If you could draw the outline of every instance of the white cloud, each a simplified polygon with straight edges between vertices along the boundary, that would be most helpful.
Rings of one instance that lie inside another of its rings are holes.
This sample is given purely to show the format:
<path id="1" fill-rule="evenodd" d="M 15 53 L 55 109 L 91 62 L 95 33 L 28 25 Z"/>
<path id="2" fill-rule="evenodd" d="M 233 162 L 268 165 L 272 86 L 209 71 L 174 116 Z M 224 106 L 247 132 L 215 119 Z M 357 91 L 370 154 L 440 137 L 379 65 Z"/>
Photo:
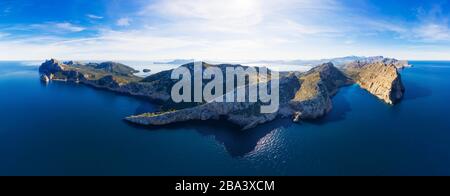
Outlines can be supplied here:
<path id="1" fill-rule="evenodd" d="M 156 12 L 165 17 L 174 21 L 179 20 L 188 21 L 205 22 L 209 24 L 224 26 L 242 26 L 240 27 L 255 25 L 259 24 L 262 20 L 264 16 L 262 5 L 262 1 L 254 0 L 230 0 L 226 1 L 208 0 L 192 0 L 188 1 L 182 0 L 173 0 L 171 1 L 160 1 L 155 4 L 150 5 L 141 13 L 151 13 Z"/>
<path id="2" fill-rule="evenodd" d="M 435 24 L 431 23 L 432 24 L 422 24 L 424 25 L 418 27 L 414 32 L 415 32 L 415 36 L 423 40 L 424 41 L 429 41 L 433 42 L 440 41 L 450 41 L 450 28 L 446 25 L 439 24 Z"/>
<path id="3" fill-rule="evenodd" d="M 47 36 L 24 38 L 16 39 L 0 40 L 0 50 L 5 51 L 0 54 L 0 59 L 21 60 L 32 59 L 32 60 L 49 58 L 53 57 L 61 59 L 108 60 L 129 60 L 144 59 L 168 58 L 168 51 L 177 50 L 181 47 L 195 47 L 195 42 L 186 39 L 175 37 L 171 38 L 167 37 L 153 36 L 148 35 L 147 32 L 139 31 L 130 31 L 124 32 L 108 30 L 103 30 L 99 36 L 91 38 L 63 38 L 56 36 Z M 12 49 L 7 51 L 8 47 Z M 183 53 L 176 53 L 181 55 Z"/>
<path id="4" fill-rule="evenodd" d="M 226 1 L 218 0 L 192 0 L 188 1 L 182 0 L 174 0 L 168 1 L 160 0 L 147 6 L 140 12 L 142 16 L 154 17 L 155 13 L 164 18 L 170 21 L 169 25 L 176 26 L 182 26 L 182 24 L 189 24 L 190 28 L 194 28 L 218 32 L 238 32 L 262 30 L 267 25 L 274 25 L 294 20 L 294 18 L 312 23 L 311 19 L 315 20 L 319 17 L 326 17 L 343 8 L 341 5 L 334 0 L 280 0 L 276 1 L 268 0 L 230 0 Z M 311 32 L 305 29 L 304 32 L 308 34 Z"/>
<path id="5" fill-rule="evenodd" d="M 33 59 L 43 59 L 53 57 L 64 59 L 115 60 L 141 60 L 186 58 L 207 59 L 225 61 L 232 60 L 316 59 L 352 55 L 362 55 L 367 56 L 382 55 L 406 59 L 412 56 L 425 59 L 434 59 L 448 51 L 449 46 L 435 46 L 432 52 L 423 52 L 418 48 L 412 48 L 404 42 L 400 45 L 391 41 L 398 38 L 404 41 L 423 40 L 445 40 L 450 41 L 449 28 L 437 20 L 425 20 L 413 24 L 405 22 L 372 17 L 372 13 L 361 13 L 356 9 L 343 6 L 341 1 L 331 0 L 281 0 L 277 1 L 267 0 L 174 0 L 168 1 L 159 0 L 143 7 L 137 15 L 118 19 L 113 25 L 122 27 L 130 26 L 133 21 L 133 27 L 126 30 L 115 31 L 104 26 L 95 37 L 73 38 L 64 38 L 64 32 L 82 32 L 85 28 L 69 23 L 46 23 L 34 25 L 34 29 L 63 32 L 51 37 L 34 37 L 0 41 L 0 51 L 14 48 L 4 53 L 0 53 L 0 58 Z M 377 36 L 383 40 L 376 43 L 368 43 Z M 162 19 L 155 22 L 155 18 Z"/>
<path id="6" fill-rule="evenodd" d="M 444 13 L 442 7 L 439 5 L 435 5 L 429 10 L 419 9 L 418 16 L 419 23 L 415 27 L 412 32 L 413 32 L 413 38 L 419 39 L 420 41 L 429 42 L 450 42 L 450 15 Z"/>
<path id="7" fill-rule="evenodd" d="M 128 26 L 130 25 L 132 20 L 129 18 L 121 18 L 117 20 L 116 25 L 119 26 Z"/>
<path id="8" fill-rule="evenodd" d="M 24 25 L 16 25 L 5 28 L 2 30 L 13 31 L 34 31 L 39 32 L 54 33 L 58 34 L 69 33 L 73 33 L 80 32 L 86 30 L 86 28 L 81 26 L 76 25 L 68 22 L 45 22 L 47 23 L 43 23 Z"/>
<path id="9" fill-rule="evenodd" d="M 68 31 L 73 32 L 80 32 L 85 30 L 85 28 L 83 27 L 72 24 L 72 23 L 65 22 L 63 23 L 54 23 L 54 26 L 59 29 Z"/>
<path id="10" fill-rule="evenodd" d="M 407 25 L 396 22 L 380 20 L 373 20 L 369 18 L 368 18 L 364 20 L 363 20 L 366 24 L 367 26 L 365 27 L 370 27 L 370 29 L 369 30 L 377 32 L 385 32 L 385 31 L 398 33 L 399 34 L 404 34 L 409 32 L 409 29 L 405 27 Z"/>
<path id="11" fill-rule="evenodd" d="M 91 19 L 103 19 L 104 17 L 103 16 L 99 16 L 92 14 L 87 14 L 86 16 Z"/>

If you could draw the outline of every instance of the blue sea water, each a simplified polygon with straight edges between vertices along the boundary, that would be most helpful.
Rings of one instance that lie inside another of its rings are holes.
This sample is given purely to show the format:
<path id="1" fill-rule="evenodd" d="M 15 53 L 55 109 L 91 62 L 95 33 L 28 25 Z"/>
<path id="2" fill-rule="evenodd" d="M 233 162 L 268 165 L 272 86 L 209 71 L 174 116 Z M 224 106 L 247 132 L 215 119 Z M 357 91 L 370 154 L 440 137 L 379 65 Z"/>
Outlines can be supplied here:
<path id="1" fill-rule="evenodd" d="M 287 119 L 282 119 L 245 132 L 239 131 L 234 127 L 221 122 L 187 123 L 161 128 L 148 128 L 131 125 L 122 120 L 126 116 L 156 110 L 156 106 L 141 98 L 136 98 L 75 84 L 52 82 L 47 86 L 40 83 L 36 67 L 24 65 L 18 62 L 0 62 L 0 175 L 450 175 L 450 119 L 448 114 L 450 110 L 450 62 L 412 62 L 414 66 L 401 72 L 407 90 L 404 101 L 395 106 L 388 106 L 357 86 L 344 87 L 333 99 L 334 108 L 328 116 L 321 120 L 294 125 Z"/>

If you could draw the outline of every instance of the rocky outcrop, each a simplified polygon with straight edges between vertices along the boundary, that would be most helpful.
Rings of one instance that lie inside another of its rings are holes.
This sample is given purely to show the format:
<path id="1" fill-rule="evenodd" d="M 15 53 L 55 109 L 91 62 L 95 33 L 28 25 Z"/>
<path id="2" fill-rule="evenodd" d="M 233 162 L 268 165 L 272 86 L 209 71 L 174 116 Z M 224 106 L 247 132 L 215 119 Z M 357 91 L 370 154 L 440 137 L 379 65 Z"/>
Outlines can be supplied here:
<path id="1" fill-rule="evenodd" d="M 41 81 L 45 83 L 49 83 L 50 82 L 50 78 L 46 75 L 45 74 L 41 74 L 40 79 Z"/>
<path id="2" fill-rule="evenodd" d="M 155 113 L 149 113 L 127 117 L 126 120 L 133 123 L 144 125 L 166 125 L 174 123 L 196 120 L 223 119 L 240 126 L 244 129 L 249 129 L 261 124 L 271 121 L 279 117 L 291 117 L 296 122 L 306 120 L 320 118 L 332 110 L 332 98 L 342 86 L 356 83 L 389 104 L 394 104 L 402 98 L 404 90 L 400 75 L 397 70 L 396 62 L 391 60 L 364 61 L 356 61 L 348 64 L 343 67 L 337 68 L 331 63 L 325 63 L 305 73 L 295 72 L 281 73 L 279 78 L 280 106 L 278 111 L 270 114 L 260 113 L 261 103 L 243 102 L 221 103 L 217 102 L 185 104 L 177 104 L 172 102 L 170 98 L 171 87 L 177 82 L 169 78 L 172 70 L 162 72 L 143 78 L 132 75 L 133 69 L 124 65 L 110 62 L 99 64 L 73 62 L 61 63 L 53 59 L 43 63 L 39 70 L 49 80 L 56 80 L 71 81 L 126 94 L 146 97 L 171 109 Z M 237 89 L 252 85 L 256 85 L 255 81 L 270 82 L 272 78 L 263 78 L 257 75 L 250 76 L 245 86 L 237 86 L 232 90 L 226 93 L 236 93 Z M 202 63 L 203 68 L 214 66 L 223 70 L 231 66 L 237 67 L 242 65 L 230 65 L 226 64 L 216 65 Z M 194 63 L 182 65 L 192 71 Z"/>
<path id="3" fill-rule="evenodd" d="M 44 74 L 48 76 L 49 74 L 54 73 L 60 72 L 65 70 L 64 65 L 62 63 L 55 59 L 51 59 L 43 63 L 39 68 L 39 72 Z"/>
<path id="4" fill-rule="evenodd" d="M 362 64 L 350 65 L 346 67 L 346 71 L 351 78 L 364 89 L 368 91 L 380 99 L 389 104 L 394 104 L 400 101 L 403 97 L 405 89 L 402 82 L 401 77 L 397 69 L 396 64 L 388 64 L 384 62 L 377 62 L 379 63 L 367 64 Z"/>

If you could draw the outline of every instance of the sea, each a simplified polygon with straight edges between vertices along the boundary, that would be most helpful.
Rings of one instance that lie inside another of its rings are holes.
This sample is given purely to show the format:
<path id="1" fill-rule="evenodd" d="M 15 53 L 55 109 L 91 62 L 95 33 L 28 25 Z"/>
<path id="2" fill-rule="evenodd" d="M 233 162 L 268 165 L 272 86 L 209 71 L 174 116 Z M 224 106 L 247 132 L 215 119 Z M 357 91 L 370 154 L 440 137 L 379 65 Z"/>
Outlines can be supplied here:
<path id="1" fill-rule="evenodd" d="M 147 127 L 132 125 L 123 120 L 126 116 L 159 110 L 157 106 L 143 98 L 137 98 L 73 83 L 51 82 L 47 85 L 39 82 L 38 63 L 1 61 L 0 66 L 0 175 L 96 175 L 107 176 L 111 175 L 194 176 L 227 175 L 288 176 L 318 176 L 399 175 L 450 175 L 450 62 L 438 61 L 411 61 L 413 67 L 400 71 L 407 92 L 402 102 L 394 106 L 389 106 L 356 85 L 343 88 L 333 99 L 333 110 L 324 119 L 296 124 L 289 119 L 280 119 L 247 131 L 241 131 L 237 127 L 221 121 L 190 122 L 163 127 Z M 153 71 L 170 67 L 147 65 Z"/>

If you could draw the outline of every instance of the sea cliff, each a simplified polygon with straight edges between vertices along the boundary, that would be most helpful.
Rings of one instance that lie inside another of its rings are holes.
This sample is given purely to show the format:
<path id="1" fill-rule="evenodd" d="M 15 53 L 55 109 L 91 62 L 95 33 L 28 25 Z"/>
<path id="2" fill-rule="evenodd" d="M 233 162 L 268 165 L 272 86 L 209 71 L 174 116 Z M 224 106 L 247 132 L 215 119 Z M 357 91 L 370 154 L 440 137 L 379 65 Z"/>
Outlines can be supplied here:
<path id="1" fill-rule="evenodd" d="M 405 90 L 401 78 L 401 76 L 398 71 L 398 65 L 394 64 L 388 64 L 380 62 L 370 63 L 365 63 L 355 62 L 344 67 L 345 72 L 362 88 L 368 91 L 380 99 L 389 104 L 394 104 L 400 101 L 403 97 Z"/>

